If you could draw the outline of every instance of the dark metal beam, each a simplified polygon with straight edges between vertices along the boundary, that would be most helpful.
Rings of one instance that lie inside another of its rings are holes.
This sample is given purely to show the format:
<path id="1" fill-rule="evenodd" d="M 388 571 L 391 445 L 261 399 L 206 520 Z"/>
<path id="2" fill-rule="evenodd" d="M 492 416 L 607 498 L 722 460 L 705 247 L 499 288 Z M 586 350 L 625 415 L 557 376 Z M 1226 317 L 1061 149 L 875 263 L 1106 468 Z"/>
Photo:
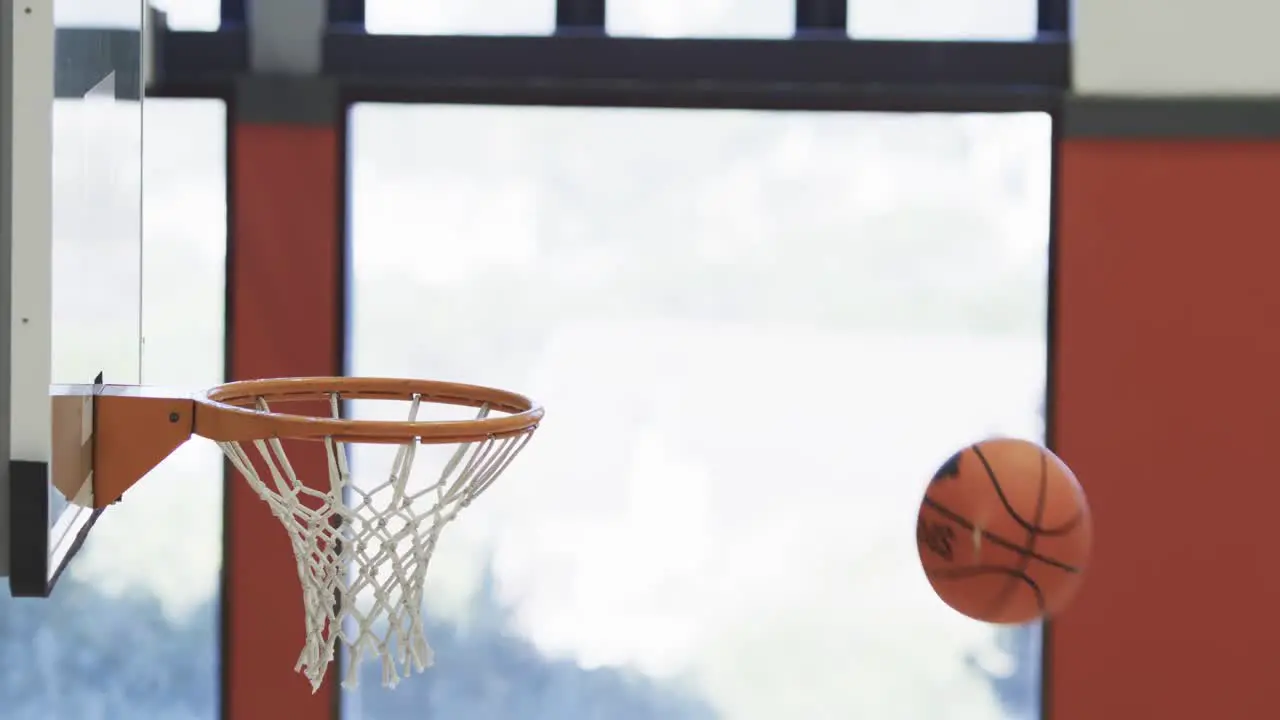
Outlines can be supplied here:
<path id="1" fill-rule="evenodd" d="M 536 83 L 544 80 L 663 83 L 857 85 L 1020 87 L 1065 88 L 1069 67 L 1066 43 L 855 41 L 844 39 L 728 40 L 583 37 L 380 36 L 340 31 L 331 32 L 326 40 L 325 71 L 329 76 L 350 80 L 375 80 L 397 84 L 481 81 L 492 83 Z"/>
<path id="2" fill-rule="evenodd" d="M 958 88 L 946 90 L 915 87 L 783 88 L 728 87 L 690 87 L 601 84 L 544 84 L 536 86 L 396 86 L 346 82 L 339 84 L 341 100 L 346 103 L 372 102 L 413 104 L 420 103 L 477 105 L 701 109 L 719 109 L 852 112 L 961 113 L 1056 112 L 1062 103 L 1062 93 L 1031 88 L 1012 89 Z"/>
<path id="3" fill-rule="evenodd" d="M 1065 41 L 1050 38 L 1036 43 L 855 41 L 847 39 L 724 40 L 587 37 L 464 37 L 372 36 L 335 30 L 326 39 L 324 75 L 338 81 L 346 100 L 356 101 L 760 108 L 973 111 L 1052 109 L 1069 80 L 1069 49 Z"/>
<path id="4" fill-rule="evenodd" d="M 249 65 L 248 36 L 244 27 L 222 29 L 216 32 L 159 31 L 154 34 L 155 73 L 148 94 L 160 97 L 230 98 L 235 80 L 247 74 Z"/>
<path id="5" fill-rule="evenodd" d="M 358 30 L 335 28 L 326 36 L 322 77 L 335 82 L 343 102 L 407 102 L 716 108 L 980 112 L 1056 110 L 1069 82 L 1069 47 L 1063 39 L 1050 37 L 1035 43 L 967 42 L 892 42 L 802 38 L 787 40 L 652 39 L 593 36 L 514 37 L 402 36 L 370 35 Z M 166 96 L 228 97 L 235 79 L 248 74 L 245 31 L 238 29 L 210 33 L 165 31 L 157 35 L 157 79 L 152 94 Z"/>

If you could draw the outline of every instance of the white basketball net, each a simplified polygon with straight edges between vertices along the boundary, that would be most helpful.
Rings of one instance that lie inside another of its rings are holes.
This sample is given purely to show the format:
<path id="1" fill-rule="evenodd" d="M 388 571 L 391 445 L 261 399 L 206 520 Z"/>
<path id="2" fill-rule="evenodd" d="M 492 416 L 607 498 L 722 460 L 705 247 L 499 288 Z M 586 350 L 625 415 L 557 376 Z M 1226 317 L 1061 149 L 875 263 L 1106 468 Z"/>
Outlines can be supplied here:
<path id="1" fill-rule="evenodd" d="M 532 432 L 459 445 L 435 483 L 421 489 L 407 486 L 418 445 L 417 441 L 399 446 L 386 481 L 371 487 L 357 487 L 349 473 L 346 443 L 325 439 L 329 479 L 328 490 L 313 489 L 298 479 L 278 438 L 251 441 L 268 472 L 262 477 L 239 441 L 217 443 L 286 527 L 296 556 L 306 616 L 306 641 L 295 669 L 307 676 L 315 691 L 322 683 L 339 641 L 348 648 L 350 661 L 343 685 L 355 688 L 361 663 L 371 655 L 382 658 L 382 684 L 393 688 L 403 676 L 423 671 L 432 664 L 432 653 L 425 636 L 422 614 L 425 579 L 441 530 L 504 471 L 532 437 Z M 338 418 L 342 400 L 337 393 L 329 395 L 332 415 Z M 416 420 L 422 397 L 413 396 L 408 421 Z M 256 410 L 269 413 L 267 403 L 259 397 Z M 488 406 L 481 408 L 476 419 L 486 418 Z"/>

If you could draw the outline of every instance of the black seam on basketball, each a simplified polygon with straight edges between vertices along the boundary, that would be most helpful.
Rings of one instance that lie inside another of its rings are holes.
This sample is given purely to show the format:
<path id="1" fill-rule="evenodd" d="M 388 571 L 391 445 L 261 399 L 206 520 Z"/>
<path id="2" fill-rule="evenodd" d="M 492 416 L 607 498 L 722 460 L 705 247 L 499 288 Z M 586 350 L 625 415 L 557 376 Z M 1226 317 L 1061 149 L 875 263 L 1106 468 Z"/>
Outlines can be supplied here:
<path id="1" fill-rule="evenodd" d="M 1040 528 L 1047 503 L 1048 461 L 1046 452 L 1040 451 L 1040 467 L 1039 488 L 1033 525 Z M 1019 572 L 1025 575 L 1031 560 L 1030 553 L 1034 553 L 1039 534 L 1033 530 L 1028 530 L 1025 544 L 1028 555 L 1021 555 L 1017 568 Z M 999 612 L 1009 601 L 1013 588 L 1017 586 L 1011 581 L 1002 597 L 999 605 L 993 608 L 993 613 Z M 1040 612 L 1044 612 L 1046 608 L 1042 597 L 1038 599 Z"/>
<path id="2" fill-rule="evenodd" d="M 1015 553 L 1070 573 L 1079 573 L 1080 569 L 1074 566 L 1030 550 L 1023 546 L 1013 542 L 987 530 L 983 529 L 980 533 L 983 539 Z M 967 530 L 973 531 L 975 527 L 973 523 L 954 511 L 925 496 L 921 506 L 930 509 Z"/>
<path id="3" fill-rule="evenodd" d="M 1012 568 L 997 566 L 972 566 L 972 567 L 927 571 L 927 577 L 931 580 L 942 580 L 946 581 L 966 579 L 977 576 L 995 574 L 1008 575 L 1012 581 L 1020 580 L 1030 588 L 1035 596 L 1038 609 L 1042 612 L 1046 609 L 1043 592 L 1035 581 L 1024 573 Z"/>
<path id="4" fill-rule="evenodd" d="M 1044 452 L 1039 452 L 1040 464 L 1039 483 L 1033 527 L 1039 527 L 1042 520 L 1045 506 L 1047 482 L 1047 457 Z M 1009 602 L 1017 587 L 1017 578 L 1011 577 L 1002 589 L 992 597 L 989 608 L 983 617 L 990 617 L 998 614 Z M 1029 529 L 1023 544 L 1027 554 L 1019 554 L 1016 569 L 1021 574 L 1025 576 L 1031 559 L 1031 554 L 1035 552 L 1035 546 L 1038 534 L 1034 529 Z M 988 468 L 988 472 L 998 487 L 999 483 L 994 471 Z M 1040 607 L 1042 612 L 1044 608 L 1042 603 Z"/>
<path id="5" fill-rule="evenodd" d="M 1084 516 L 1083 511 L 1079 512 L 1062 525 L 1050 528 L 1041 527 L 1026 520 L 1012 507 L 995 476 L 994 470 L 983 453 L 979 444 L 975 444 L 970 447 L 983 466 L 1000 501 L 1009 515 L 1025 530 L 1032 531 L 1047 536 L 1057 536 L 1064 535 L 1070 532 L 1080 523 Z M 1040 454 L 1042 463 L 1046 463 L 1047 459 L 1045 454 L 1042 450 Z"/>

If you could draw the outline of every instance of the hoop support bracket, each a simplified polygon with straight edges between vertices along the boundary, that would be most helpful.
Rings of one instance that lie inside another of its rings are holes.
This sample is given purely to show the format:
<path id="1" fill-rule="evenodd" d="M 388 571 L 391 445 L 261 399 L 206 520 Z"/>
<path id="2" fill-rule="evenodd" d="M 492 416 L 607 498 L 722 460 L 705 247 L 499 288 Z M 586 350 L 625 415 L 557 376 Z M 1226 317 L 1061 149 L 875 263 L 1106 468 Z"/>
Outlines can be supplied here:
<path id="1" fill-rule="evenodd" d="M 146 386 L 96 384 L 92 385 L 61 385 L 51 388 L 52 418 L 51 481 L 57 490 L 72 503 L 92 508 L 104 508 L 120 500 L 122 495 L 190 438 L 194 427 L 195 401 L 190 394 Z"/>

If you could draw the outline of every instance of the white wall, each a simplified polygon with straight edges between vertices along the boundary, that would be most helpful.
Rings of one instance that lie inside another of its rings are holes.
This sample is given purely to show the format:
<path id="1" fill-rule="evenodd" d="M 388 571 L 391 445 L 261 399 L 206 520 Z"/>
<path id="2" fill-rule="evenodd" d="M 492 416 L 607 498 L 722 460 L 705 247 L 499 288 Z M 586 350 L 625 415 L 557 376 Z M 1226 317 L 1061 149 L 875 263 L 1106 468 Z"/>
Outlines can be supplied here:
<path id="1" fill-rule="evenodd" d="M 1280 93 L 1280 45 L 1275 34 L 1280 25 L 1280 3 L 1267 0 L 1076 0 L 1074 7 L 1074 67 L 1076 92 L 1087 95 L 1264 96 Z"/>

